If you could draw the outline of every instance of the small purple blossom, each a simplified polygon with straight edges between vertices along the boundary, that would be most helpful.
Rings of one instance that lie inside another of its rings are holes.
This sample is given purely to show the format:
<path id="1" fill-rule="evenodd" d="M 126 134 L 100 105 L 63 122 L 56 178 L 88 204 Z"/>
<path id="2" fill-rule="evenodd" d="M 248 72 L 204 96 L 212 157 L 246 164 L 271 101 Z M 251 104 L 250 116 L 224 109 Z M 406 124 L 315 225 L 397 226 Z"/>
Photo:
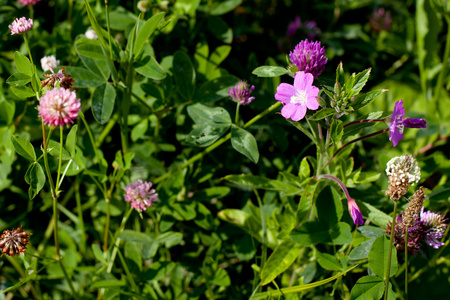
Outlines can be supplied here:
<path id="1" fill-rule="evenodd" d="M 24 17 L 19 18 L 21 19 L 16 18 L 11 25 L 7 26 L 9 27 L 11 31 L 11 35 L 24 33 L 28 31 L 32 28 L 33 24 L 33 20 L 32 19 L 28 19 L 28 20 Z"/>
<path id="2" fill-rule="evenodd" d="M 437 240 L 440 239 L 444 236 L 444 234 L 447 226 L 445 218 L 442 214 L 434 213 L 430 211 L 424 212 L 423 206 L 420 215 L 420 220 L 423 224 L 426 229 L 426 243 L 430 246 L 437 249 L 445 244 Z"/>
<path id="3" fill-rule="evenodd" d="M 283 103 L 284 105 L 281 111 L 282 116 L 287 119 L 291 119 L 294 121 L 299 121 L 305 116 L 307 109 L 316 110 L 319 108 L 319 104 L 316 98 L 319 92 L 318 88 L 312 85 L 314 78 L 312 74 L 301 71 L 296 73 L 294 80 L 294 86 L 286 83 L 282 83 L 277 87 L 277 91 L 275 95 L 275 99 Z"/>
<path id="4" fill-rule="evenodd" d="M 81 106 L 80 99 L 77 98 L 76 93 L 68 89 L 62 88 L 54 88 L 53 90 L 49 90 L 40 98 L 40 102 L 37 108 L 39 112 L 39 117 L 43 119 L 44 124 L 51 126 L 51 125 L 58 126 L 68 125 L 68 124 L 73 122 L 78 116 Z"/>
<path id="5" fill-rule="evenodd" d="M 354 199 L 348 198 L 348 209 L 351 216 L 355 225 L 363 225 L 364 223 L 363 217 L 361 212 L 359 208 Z"/>
<path id="6" fill-rule="evenodd" d="M 30 5 L 34 5 L 38 3 L 41 0 L 18 0 L 18 2 L 24 6 Z"/>
<path id="7" fill-rule="evenodd" d="M 296 17 L 293 22 L 289 23 L 287 30 L 286 36 L 289 38 L 295 37 L 294 36 L 295 34 L 298 29 L 301 28 L 302 25 L 301 20 L 299 16 L 296 16 Z"/>
<path id="8" fill-rule="evenodd" d="M 143 182 L 142 180 L 138 180 L 126 186 L 125 190 L 126 194 L 124 196 L 126 202 L 131 202 L 131 207 L 135 209 L 139 212 L 145 211 L 149 207 L 156 201 L 158 200 L 158 195 L 154 189 L 152 189 L 152 182 Z"/>
<path id="9" fill-rule="evenodd" d="M 292 64 L 296 66 L 298 71 L 303 71 L 307 73 L 311 73 L 316 79 L 324 70 L 327 59 L 325 56 L 325 47 L 321 47 L 321 43 L 316 41 L 317 42 L 309 42 L 307 38 L 306 40 L 300 42 L 289 55 L 290 60 Z"/>
<path id="10" fill-rule="evenodd" d="M 256 98 L 254 97 L 250 97 L 250 95 L 253 91 L 256 88 L 252 85 L 251 87 L 247 82 L 243 81 L 239 81 L 233 88 L 230 88 L 228 92 L 232 100 L 236 102 L 236 103 L 245 104 L 249 104 Z"/>
<path id="11" fill-rule="evenodd" d="M 403 137 L 404 127 L 413 128 L 426 128 L 426 121 L 423 119 L 412 119 L 408 118 L 404 119 L 403 118 L 405 114 L 405 109 L 403 106 L 403 100 L 398 100 L 395 104 L 393 113 L 389 123 L 389 140 L 393 142 L 393 146 L 396 147 L 398 143 Z"/>

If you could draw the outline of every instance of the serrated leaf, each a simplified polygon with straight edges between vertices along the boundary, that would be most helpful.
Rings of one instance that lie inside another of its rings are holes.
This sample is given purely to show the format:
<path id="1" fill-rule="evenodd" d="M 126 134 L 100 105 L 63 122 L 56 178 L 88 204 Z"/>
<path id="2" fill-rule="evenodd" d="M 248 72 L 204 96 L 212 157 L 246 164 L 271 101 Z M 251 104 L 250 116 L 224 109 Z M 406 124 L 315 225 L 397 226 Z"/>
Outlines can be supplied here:
<path id="1" fill-rule="evenodd" d="M 244 129 L 232 124 L 231 129 L 231 142 L 234 149 L 248 158 L 255 164 L 259 161 L 259 153 L 257 144 L 256 140 L 253 135 Z"/>
<path id="2" fill-rule="evenodd" d="M 275 66 L 261 66 L 252 71 L 253 74 L 258 76 L 259 77 L 278 77 L 287 73 L 288 72 L 287 69 L 281 67 Z"/>
<path id="3" fill-rule="evenodd" d="M 25 158 L 30 161 L 34 162 L 36 159 L 36 155 L 34 149 L 32 145 L 29 141 L 24 139 L 19 136 L 12 136 L 11 139 L 15 149 L 17 153 Z"/>
<path id="4" fill-rule="evenodd" d="M 332 108 L 325 108 L 321 109 L 308 118 L 308 120 L 314 121 L 318 121 L 330 116 L 337 114 L 336 110 Z"/>
<path id="5" fill-rule="evenodd" d="M 293 242 L 293 241 L 289 239 L 284 241 L 278 246 L 275 249 L 265 264 L 261 272 L 261 286 L 265 285 L 273 281 L 276 277 L 287 269 L 295 260 L 300 253 L 303 247 Z"/>
<path id="6" fill-rule="evenodd" d="M 377 97 L 388 90 L 376 90 L 370 92 L 357 95 L 353 100 L 351 104 L 351 106 L 354 110 L 358 110 L 373 102 L 375 99 Z"/>

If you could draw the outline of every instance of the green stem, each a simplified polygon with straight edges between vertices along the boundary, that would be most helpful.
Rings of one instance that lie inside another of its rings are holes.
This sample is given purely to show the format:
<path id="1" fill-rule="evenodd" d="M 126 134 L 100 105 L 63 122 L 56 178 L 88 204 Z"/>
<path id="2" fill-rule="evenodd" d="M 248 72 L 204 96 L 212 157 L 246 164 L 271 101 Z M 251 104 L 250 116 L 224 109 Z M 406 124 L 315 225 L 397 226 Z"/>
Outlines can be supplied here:
<path id="1" fill-rule="evenodd" d="M 59 188 L 61 183 L 60 182 L 61 171 L 62 163 L 63 144 L 63 128 L 64 127 L 60 126 L 60 147 L 59 158 L 57 174 L 56 185 L 56 194 L 58 194 Z"/>
<path id="2" fill-rule="evenodd" d="M 353 125 L 362 123 L 373 122 L 384 122 L 387 120 L 383 119 L 365 119 L 361 120 L 350 122 L 343 126 L 343 128 L 346 128 Z"/>
<path id="3" fill-rule="evenodd" d="M 50 138 L 52 132 L 52 128 L 50 128 L 48 136 L 46 136 L 44 123 L 42 123 L 43 141 L 43 147 L 44 165 L 47 175 L 48 179 L 47 177 L 49 183 L 52 196 L 56 195 L 55 194 L 55 188 L 53 180 L 51 175 L 50 168 L 48 162 L 48 155 L 47 150 L 48 142 Z"/>
<path id="4" fill-rule="evenodd" d="M 24 40 L 26 45 L 30 60 L 31 63 L 34 67 L 34 65 L 31 52 L 30 49 L 27 36 L 26 37 L 26 33 L 23 34 Z"/>
<path id="5" fill-rule="evenodd" d="M 71 279 L 68 275 L 68 274 L 65 268 L 63 262 L 62 264 L 62 259 L 58 258 L 60 259 L 57 259 L 61 269 L 62 269 L 64 276 L 74 297 L 75 299 L 79 299 L 78 295 L 75 290 Z"/>
<path id="6" fill-rule="evenodd" d="M 93 136 L 93 135 L 87 122 L 84 116 L 84 114 L 80 114 L 80 117 L 86 129 L 90 140 L 94 151 L 94 154 L 98 164 L 100 164 L 100 160 L 97 151 L 98 153 L 98 149 L 97 144 L 94 139 Z"/>
<path id="7" fill-rule="evenodd" d="M 176 168 L 175 170 L 167 172 L 163 175 L 153 180 L 153 183 L 158 183 L 169 177 L 172 173 L 182 169 L 190 165 L 196 161 L 202 158 L 206 155 L 231 138 L 231 132 L 226 135 L 218 140 L 213 144 L 205 149 L 204 151 L 199 153 L 192 157 L 187 161 Z M 247 128 L 260 119 L 280 106 L 282 102 L 277 102 L 264 111 L 253 118 L 250 121 L 243 125 L 243 128 Z"/>
<path id="8" fill-rule="evenodd" d="M 97 147 L 101 146 L 101 145 L 107 136 L 109 136 L 110 132 L 116 123 L 119 118 L 119 114 L 115 114 L 108 122 L 101 133 L 100 134 L 97 139 L 96 145 Z"/>
<path id="9" fill-rule="evenodd" d="M 408 226 L 406 226 L 405 231 L 405 294 L 406 300 L 408 300 Z"/>
<path id="10" fill-rule="evenodd" d="M 127 278 L 130 284 L 133 291 L 138 294 L 139 292 L 139 290 L 134 280 L 133 276 L 128 267 L 124 258 L 119 249 L 118 248 L 117 252 L 122 265 L 125 272 Z"/>
<path id="11" fill-rule="evenodd" d="M 107 268 L 107 272 L 110 274 L 114 263 L 115 258 L 117 254 L 118 247 L 120 243 L 120 238 L 118 238 L 118 237 L 123 230 L 124 230 L 126 222 L 127 222 L 131 214 L 134 209 L 130 207 L 129 209 L 123 218 L 121 224 L 114 237 L 115 237 L 115 242 L 112 251 L 111 258 L 108 264 Z"/>
<path id="12" fill-rule="evenodd" d="M 110 201 L 115 184 L 116 181 L 117 169 L 114 169 L 113 176 L 112 175 L 113 178 L 110 189 L 109 189 L 108 193 L 105 198 L 106 204 L 106 220 L 104 236 L 104 242 L 103 249 L 105 256 L 108 249 L 108 241 L 110 222 L 111 217 L 110 210 Z"/>
<path id="13" fill-rule="evenodd" d="M 445 15 L 445 18 L 447 22 L 447 29 L 446 44 L 444 52 L 444 56 L 442 62 L 442 67 L 440 72 L 438 78 L 436 86 L 437 91 L 436 92 L 433 100 L 435 104 L 436 108 L 436 111 L 440 117 L 442 117 L 442 113 L 440 109 L 439 108 L 439 99 L 441 91 L 443 88 L 443 82 L 447 73 L 447 66 L 450 55 L 450 17 L 447 16 L 449 15 Z"/>
<path id="14" fill-rule="evenodd" d="M 237 103 L 235 118 L 235 125 L 238 125 L 239 117 L 239 113 L 240 103 Z"/>
<path id="15" fill-rule="evenodd" d="M 25 272 L 20 265 L 21 264 L 18 264 L 14 258 L 7 255 L 6 257 L 7 259 L 16 270 L 23 279 L 25 279 L 27 276 Z M 35 288 L 31 281 L 28 281 L 28 284 L 30 288 L 32 294 L 35 299 L 40 299 L 40 298 L 37 293 Z"/>
<path id="16" fill-rule="evenodd" d="M 337 154 L 343 150 L 343 149 L 351 144 L 364 139 L 380 134 L 381 134 L 389 130 L 389 128 L 386 128 L 386 129 L 375 132 L 361 137 L 355 139 L 351 141 L 350 141 L 339 148 L 332 156 L 329 160 L 323 167 L 324 168 L 329 165 L 330 162 L 334 159 Z"/>
<path id="17" fill-rule="evenodd" d="M 80 245 L 80 251 L 81 253 L 85 253 L 86 247 L 86 234 L 84 224 L 83 216 L 83 212 L 81 204 L 81 197 L 80 197 L 79 180 L 78 179 L 82 177 L 78 177 L 74 185 L 75 189 L 75 196 L 77 207 L 77 211 L 79 222 L 79 228 L 81 235 L 80 240 L 81 238 Z"/>
<path id="18" fill-rule="evenodd" d="M 106 0 L 105 1 L 106 19 L 107 23 L 107 27 L 109 43 L 110 52 L 110 56 L 111 60 L 113 60 L 112 45 L 111 39 L 110 26 L 110 21 L 108 5 L 108 1 Z"/>
<path id="19" fill-rule="evenodd" d="M 386 300 L 388 296 L 389 283 L 390 273 L 391 262 L 392 256 L 392 252 L 394 236 L 396 219 L 397 209 L 398 205 L 398 201 L 395 201 L 391 229 L 390 239 L 389 248 L 388 259 L 386 277 L 385 283 L 385 287 L 384 300 Z"/>

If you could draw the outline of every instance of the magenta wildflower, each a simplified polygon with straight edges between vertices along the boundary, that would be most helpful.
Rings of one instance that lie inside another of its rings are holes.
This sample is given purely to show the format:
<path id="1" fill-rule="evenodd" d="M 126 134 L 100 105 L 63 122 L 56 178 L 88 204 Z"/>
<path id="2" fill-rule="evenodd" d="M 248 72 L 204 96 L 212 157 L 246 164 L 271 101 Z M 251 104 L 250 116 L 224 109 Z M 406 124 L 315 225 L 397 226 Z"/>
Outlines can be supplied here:
<path id="1" fill-rule="evenodd" d="M 423 119 L 412 119 L 408 118 L 404 119 L 403 118 L 405 114 L 405 109 L 403 106 L 403 100 L 398 100 L 395 104 L 393 113 L 389 123 L 389 140 L 393 142 L 393 146 L 396 147 L 398 143 L 403 137 L 404 127 L 413 128 L 426 128 L 426 121 Z"/>
<path id="2" fill-rule="evenodd" d="M 355 225 L 363 225 L 364 223 L 363 217 L 361 212 L 359 208 L 354 199 L 348 198 L 348 209 L 351 216 Z"/>
<path id="3" fill-rule="evenodd" d="M 232 100 L 238 103 L 243 104 L 249 104 L 256 98 L 254 97 L 250 97 L 250 95 L 255 88 L 253 85 L 251 87 L 247 82 L 243 81 L 239 81 L 233 88 L 230 88 L 228 92 Z"/>
<path id="4" fill-rule="evenodd" d="M 152 182 L 143 182 L 142 180 L 138 180 L 126 186 L 125 190 L 126 194 L 124 196 L 126 202 L 131 202 L 131 207 L 135 209 L 139 212 L 145 211 L 149 207 L 153 204 L 152 203 L 158 200 L 158 195 L 152 187 Z"/>
<path id="5" fill-rule="evenodd" d="M 39 111 L 39 117 L 41 117 L 45 125 L 63 126 L 73 122 L 78 116 L 81 106 L 80 99 L 77 100 L 76 93 L 67 89 L 62 88 L 58 89 L 48 90 L 40 99 L 40 103 L 37 107 Z"/>
<path id="6" fill-rule="evenodd" d="M 9 27 L 11 31 L 11 35 L 24 33 L 28 31 L 32 28 L 33 24 L 33 20 L 32 19 L 28 19 L 28 20 L 24 17 L 19 18 L 21 19 L 16 18 L 11 25 L 7 26 Z"/>
<path id="7" fill-rule="evenodd" d="M 39 0 L 18 0 L 18 2 L 24 6 L 30 5 L 34 5 L 38 3 L 39 2 L 41 1 Z"/>
<path id="8" fill-rule="evenodd" d="M 424 212 L 423 206 L 420 215 L 420 220 L 423 224 L 426 230 L 426 234 L 425 241 L 428 245 L 436 249 L 437 249 L 445 244 L 437 240 L 441 239 L 444 235 L 447 225 L 445 222 L 446 220 L 444 215 L 438 213 L 434 213 L 430 211 Z"/>
<path id="9" fill-rule="evenodd" d="M 319 104 L 316 99 L 320 90 L 312 85 L 314 78 L 312 74 L 300 71 L 296 73 L 294 80 L 294 86 L 286 83 L 282 83 L 277 87 L 277 91 L 275 95 L 275 99 L 283 103 L 284 105 L 281 111 L 282 116 L 287 119 L 291 119 L 294 121 L 299 121 L 305 116 L 307 109 L 316 110 L 319 108 Z"/>
<path id="10" fill-rule="evenodd" d="M 316 41 L 317 42 L 309 42 L 307 38 L 306 40 L 300 42 L 289 55 L 290 60 L 292 64 L 296 66 L 298 71 L 303 71 L 307 73 L 311 73 L 316 79 L 324 70 L 327 59 L 325 56 L 325 47 L 321 47 L 321 43 Z"/>

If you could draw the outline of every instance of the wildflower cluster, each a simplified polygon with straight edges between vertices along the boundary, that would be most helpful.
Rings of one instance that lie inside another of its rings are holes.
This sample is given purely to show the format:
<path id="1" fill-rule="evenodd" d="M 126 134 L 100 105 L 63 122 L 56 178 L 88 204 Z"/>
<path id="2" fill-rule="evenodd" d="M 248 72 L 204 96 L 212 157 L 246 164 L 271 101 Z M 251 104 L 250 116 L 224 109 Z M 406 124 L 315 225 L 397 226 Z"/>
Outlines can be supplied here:
<path id="1" fill-rule="evenodd" d="M 228 93 L 232 100 L 236 102 L 236 103 L 245 104 L 249 104 L 256 98 L 254 97 L 250 97 L 250 95 L 253 91 L 256 88 L 252 85 L 251 87 L 247 82 L 243 81 L 239 81 L 233 88 L 229 89 Z"/>
<path id="2" fill-rule="evenodd" d="M 402 155 L 404 156 L 395 157 L 390 160 L 387 164 L 386 173 L 389 179 L 390 186 L 388 191 L 386 191 L 386 195 L 389 195 L 391 199 L 395 201 L 399 200 L 402 196 L 406 194 L 408 190 L 410 185 L 414 185 L 416 183 L 420 180 L 420 169 L 417 162 L 412 155 Z"/>
<path id="3" fill-rule="evenodd" d="M 444 236 L 444 233 L 447 226 L 445 217 L 441 214 L 428 211 L 424 211 L 423 203 L 425 199 L 425 192 L 422 187 L 416 191 L 410 200 L 408 207 L 401 215 L 397 216 L 394 232 L 393 240 L 394 244 L 398 250 L 404 252 L 406 247 L 409 254 L 414 254 L 420 252 L 422 246 L 426 244 L 438 250 L 444 243 L 437 241 Z M 390 222 L 387 227 L 387 231 L 390 235 L 392 229 L 392 225 Z M 406 237 L 406 231 L 408 236 Z"/>
<path id="4" fill-rule="evenodd" d="M 158 195 L 154 189 L 152 189 L 152 182 L 144 182 L 141 180 L 136 180 L 138 181 L 128 184 L 125 189 L 126 194 L 124 196 L 126 202 L 131 202 L 131 207 L 135 209 L 139 212 L 145 211 L 149 207 L 156 201 L 158 200 Z"/>
<path id="5" fill-rule="evenodd" d="M 24 17 L 19 18 L 21 19 L 16 18 L 11 25 L 7 26 L 9 27 L 11 31 L 11 35 L 24 33 L 28 31 L 32 28 L 33 24 L 33 20 L 32 19 L 28 19 L 28 20 Z"/>
<path id="6" fill-rule="evenodd" d="M 76 93 L 67 89 L 63 88 L 57 89 L 56 87 L 55 89 L 47 91 L 44 96 L 40 98 L 40 103 L 37 107 L 39 111 L 39 117 L 42 118 L 44 124 L 51 126 L 60 126 L 67 125 L 74 122 L 74 121 L 78 116 L 78 114 L 81 109 L 81 104 L 80 99 L 77 98 Z"/>

